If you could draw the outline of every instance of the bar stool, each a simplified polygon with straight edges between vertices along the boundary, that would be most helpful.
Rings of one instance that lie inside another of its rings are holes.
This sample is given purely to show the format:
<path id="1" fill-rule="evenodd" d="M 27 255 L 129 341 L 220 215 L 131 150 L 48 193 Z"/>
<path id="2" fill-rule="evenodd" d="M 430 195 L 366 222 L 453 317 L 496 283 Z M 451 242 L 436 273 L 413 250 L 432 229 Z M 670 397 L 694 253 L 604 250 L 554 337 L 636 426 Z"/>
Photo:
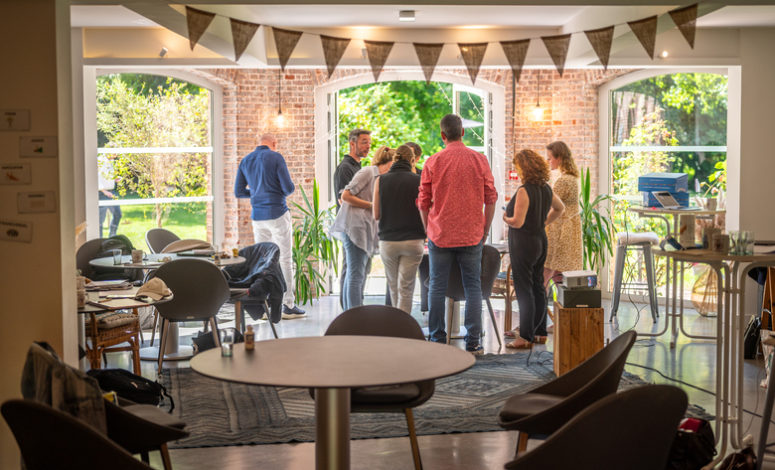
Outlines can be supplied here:
<path id="1" fill-rule="evenodd" d="M 658 315 L 658 306 L 656 294 L 656 283 L 653 256 L 652 253 L 652 245 L 657 245 L 659 242 L 659 237 L 653 232 L 622 232 L 617 234 L 617 243 L 615 267 L 612 305 L 610 319 L 611 321 L 615 317 L 617 312 L 621 295 L 622 283 L 626 255 L 629 250 L 642 250 L 646 269 L 647 284 L 652 318 L 656 323 Z"/>

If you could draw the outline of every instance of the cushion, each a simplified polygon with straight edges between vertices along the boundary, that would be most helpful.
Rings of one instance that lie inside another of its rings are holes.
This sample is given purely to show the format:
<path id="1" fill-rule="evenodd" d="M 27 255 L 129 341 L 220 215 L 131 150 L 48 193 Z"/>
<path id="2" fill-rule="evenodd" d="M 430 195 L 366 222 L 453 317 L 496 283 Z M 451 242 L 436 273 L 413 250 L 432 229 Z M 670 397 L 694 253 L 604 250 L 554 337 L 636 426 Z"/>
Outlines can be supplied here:
<path id="1" fill-rule="evenodd" d="M 122 312 L 109 312 L 95 315 L 97 322 L 98 329 L 109 329 L 130 324 L 138 320 L 138 316 L 132 313 Z M 86 324 L 90 326 L 91 321 L 87 321 Z"/>
<path id="2" fill-rule="evenodd" d="M 644 244 L 659 245 L 659 236 L 653 232 L 621 232 L 617 234 L 617 245 L 629 245 Z"/>
<path id="3" fill-rule="evenodd" d="M 138 404 L 123 407 L 123 409 L 140 418 L 160 425 L 182 429 L 185 427 L 185 423 L 174 416 L 161 410 L 156 406 L 144 404 Z"/>
<path id="4" fill-rule="evenodd" d="M 402 403 L 410 401 L 416 398 L 420 395 L 420 390 L 417 384 L 413 383 L 404 384 L 369 387 L 361 387 L 352 389 L 351 394 L 351 400 L 353 404 L 385 404 Z"/>
<path id="5" fill-rule="evenodd" d="M 553 395 L 534 393 L 528 393 L 512 396 L 505 404 L 498 416 L 502 422 L 508 422 L 517 420 L 521 418 L 539 413 L 548 409 L 563 401 L 564 397 Z"/>

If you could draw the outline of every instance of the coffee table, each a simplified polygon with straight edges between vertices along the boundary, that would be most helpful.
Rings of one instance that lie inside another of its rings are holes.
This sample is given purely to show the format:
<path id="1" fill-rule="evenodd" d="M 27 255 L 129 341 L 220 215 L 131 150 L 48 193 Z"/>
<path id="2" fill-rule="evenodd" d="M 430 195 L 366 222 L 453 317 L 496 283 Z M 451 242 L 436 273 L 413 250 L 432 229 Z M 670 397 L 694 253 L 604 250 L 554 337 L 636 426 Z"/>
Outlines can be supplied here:
<path id="1" fill-rule="evenodd" d="M 232 357 L 221 357 L 219 348 L 209 350 L 195 356 L 191 361 L 191 367 L 200 374 L 217 379 L 238 383 L 315 389 L 316 429 L 316 470 L 331 469 L 344 470 L 350 468 L 350 388 L 388 385 L 434 379 L 456 374 L 470 368 L 476 361 L 471 354 L 452 346 L 413 339 L 367 336 L 323 336 L 276 339 L 256 342 L 254 351 L 244 351 L 244 344 L 235 344 Z"/>

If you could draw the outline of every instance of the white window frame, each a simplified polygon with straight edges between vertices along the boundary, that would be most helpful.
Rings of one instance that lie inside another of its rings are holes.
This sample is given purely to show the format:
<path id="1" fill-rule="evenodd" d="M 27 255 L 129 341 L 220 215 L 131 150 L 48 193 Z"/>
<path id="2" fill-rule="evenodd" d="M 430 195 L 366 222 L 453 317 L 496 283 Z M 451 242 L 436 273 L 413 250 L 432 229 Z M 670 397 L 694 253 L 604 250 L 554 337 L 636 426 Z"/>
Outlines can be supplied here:
<path id="1" fill-rule="evenodd" d="M 212 202 L 212 243 L 218 247 L 223 240 L 224 229 L 223 132 L 223 92 L 221 86 L 187 71 L 173 68 L 84 66 L 83 86 L 84 90 L 84 172 L 85 206 L 88 239 L 99 238 L 99 206 L 143 204 L 153 204 L 157 202 Z M 165 148 L 143 148 L 101 149 L 97 147 L 96 103 L 96 80 L 99 75 L 133 73 L 166 76 L 185 81 L 209 90 L 211 94 L 211 147 Z M 121 201 L 98 201 L 96 188 L 98 187 L 97 156 L 101 153 L 161 153 L 164 152 L 211 152 L 211 195 L 198 197 L 182 197 Z"/>

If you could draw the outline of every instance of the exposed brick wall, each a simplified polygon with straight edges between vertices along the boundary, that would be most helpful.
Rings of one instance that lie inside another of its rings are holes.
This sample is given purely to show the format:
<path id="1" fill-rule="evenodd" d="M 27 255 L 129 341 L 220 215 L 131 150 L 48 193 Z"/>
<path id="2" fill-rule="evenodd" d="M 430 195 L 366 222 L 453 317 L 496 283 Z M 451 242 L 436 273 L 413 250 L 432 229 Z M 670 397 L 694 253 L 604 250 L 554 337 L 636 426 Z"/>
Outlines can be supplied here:
<path id="1" fill-rule="evenodd" d="M 197 72 L 223 85 L 224 176 L 225 240 L 226 244 L 243 246 L 253 242 L 249 201 L 237 201 L 233 195 L 234 176 L 240 159 L 255 148 L 259 134 L 271 132 L 279 138 L 278 150 L 286 159 L 293 181 L 311 194 L 315 168 L 315 138 L 315 131 L 314 94 L 316 87 L 328 83 L 324 69 L 289 69 L 284 73 L 282 83 L 282 107 L 285 126 L 277 127 L 276 120 L 279 93 L 277 69 L 219 69 Z M 546 144 L 555 140 L 564 140 L 570 147 L 580 167 L 589 167 L 593 178 L 593 188 L 597 189 L 599 127 L 598 122 L 598 89 L 603 83 L 632 70 L 566 70 L 562 78 L 553 70 L 524 70 L 516 87 L 515 112 L 512 106 L 511 69 L 488 69 L 481 71 L 478 79 L 503 86 L 505 103 L 505 158 L 507 171 L 512 168 L 510 161 L 515 149 L 532 148 L 543 154 Z M 545 110 L 543 122 L 531 122 L 528 117 L 536 101 L 536 86 L 540 76 L 540 101 Z M 350 76 L 372 73 L 364 69 L 338 69 L 330 81 Z M 515 191 L 515 185 L 507 180 L 503 197 L 507 198 Z M 438 69 L 467 78 L 466 70 L 459 69 Z M 300 202 L 301 195 L 298 189 L 290 200 Z"/>

